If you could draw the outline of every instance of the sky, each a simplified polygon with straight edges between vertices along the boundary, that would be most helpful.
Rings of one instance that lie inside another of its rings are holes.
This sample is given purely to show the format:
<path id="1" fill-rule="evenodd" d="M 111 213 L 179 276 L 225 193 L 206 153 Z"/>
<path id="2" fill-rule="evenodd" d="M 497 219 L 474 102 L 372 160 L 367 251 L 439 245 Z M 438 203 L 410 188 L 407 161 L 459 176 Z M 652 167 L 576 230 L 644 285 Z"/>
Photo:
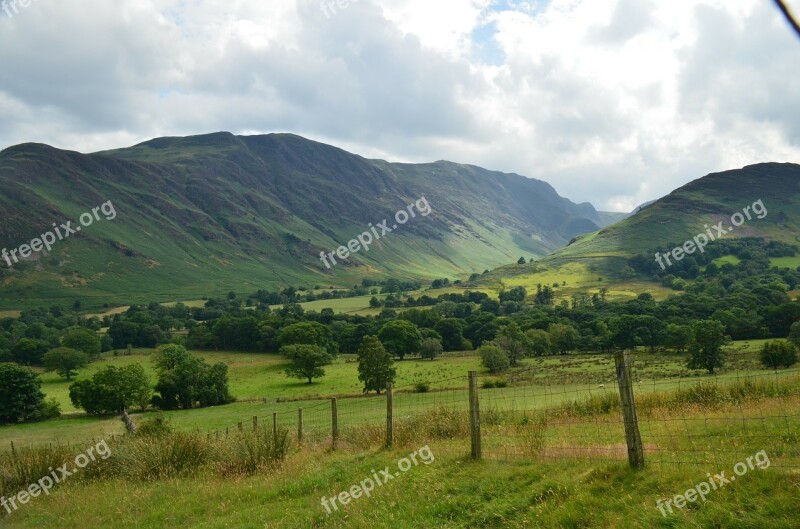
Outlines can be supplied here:
<path id="1" fill-rule="evenodd" d="M 0 148 L 31 141 L 84 152 L 129 146 L 159 136 L 180 136 L 225 131 L 237 134 L 294 133 L 368 157 L 401 162 L 455 161 L 546 180 L 563 196 L 608 211 L 628 211 L 706 174 L 766 161 L 800 163 L 800 43 L 771 0 L 325 0 L 26 0 L 0 2 Z M 800 15 L 800 0 L 787 3 Z"/>

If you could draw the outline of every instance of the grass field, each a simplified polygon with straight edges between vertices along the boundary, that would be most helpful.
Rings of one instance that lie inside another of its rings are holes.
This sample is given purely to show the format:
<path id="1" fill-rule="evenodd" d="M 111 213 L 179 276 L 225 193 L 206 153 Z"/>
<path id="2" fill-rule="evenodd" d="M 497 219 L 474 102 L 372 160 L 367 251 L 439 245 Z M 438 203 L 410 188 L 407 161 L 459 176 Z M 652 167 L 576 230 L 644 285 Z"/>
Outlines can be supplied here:
<path id="1" fill-rule="evenodd" d="M 642 472 L 631 471 L 623 464 L 572 464 L 555 461 L 469 463 L 462 457 L 438 454 L 433 448 L 434 463 L 420 464 L 373 492 L 369 498 L 362 496 L 329 515 L 319 499 L 335 496 L 372 475 L 373 469 L 396 468 L 399 460 L 418 448 L 333 454 L 322 451 L 294 454 L 272 473 L 230 480 L 204 475 L 145 483 L 118 480 L 88 484 L 68 483 L 48 498 L 39 498 L 4 520 L 4 527 L 82 529 L 89 527 L 135 527 L 141 529 L 184 527 L 211 529 L 373 528 L 377 527 L 454 529 L 469 528 L 712 528 L 799 527 L 796 508 L 800 500 L 800 475 L 773 469 L 751 471 L 739 481 L 708 496 L 707 503 L 699 502 L 664 519 L 655 503 L 681 493 L 706 478 L 706 472 L 718 472 L 724 468 L 663 467 Z"/>
<path id="2" fill-rule="evenodd" d="M 208 431 L 235 427 L 238 422 L 248 422 L 253 415 L 269 418 L 276 412 L 286 416 L 289 422 L 294 421 L 298 407 L 317 410 L 305 420 L 325 424 L 328 420 L 328 398 L 336 396 L 345 422 L 380 421 L 384 411 L 383 397 L 364 397 L 357 377 L 355 357 L 343 354 L 333 365 L 326 367 L 326 377 L 311 385 L 284 376 L 285 360 L 278 355 L 222 352 L 199 352 L 208 362 L 225 362 L 229 367 L 230 389 L 239 401 L 231 405 L 195 410 L 182 410 L 166 413 L 178 429 Z M 510 383 L 510 387 L 491 390 L 490 396 L 504 407 L 507 402 L 530 409 L 538 409 L 567 402 L 590 394 L 597 395 L 616 392 L 614 362 L 610 355 L 576 354 L 525 360 L 522 367 L 500 377 Z M 482 373 L 482 380 L 493 380 L 480 365 L 479 358 L 471 353 L 453 353 L 434 361 L 411 359 L 396 362 L 397 376 L 395 403 L 400 413 L 412 414 L 445 403 L 463 407 L 467 401 L 467 373 L 472 370 Z M 106 435 L 122 434 L 122 422 L 115 418 L 89 418 L 76 411 L 68 400 L 69 383 L 52 373 L 44 373 L 42 387 L 47 396 L 57 398 L 67 415 L 57 420 L 30 424 L 0 427 L 0 446 L 50 443 L 55 439 L 72 443 Z M 637 391 L 643 393 L 683 388 L 709 380 L 707 376 L 685 368 L 685 358 L 680 355 L 639 351 L 636 356 L 634 372 L 638 382 Z M 763 341 L 736 342 L 728 363 L 728 369 L 715 376 L 714 380 L 723 382 L 746 376 L 764 374 L 757 361 L 757 353 Z M 155 381 L 150 350 L 135 350 L 132 356 L 105 355 L 80 374 L 78 379 L 85 378 L 107 365 L 121 366 L 140 362 Z M 416 383 L 428 383 L 432 393 L 413 393 Z"/>
<path id="3" fill-rule="evenodd" d="M 462 425 L 454 437 L 442 430 L 443 422 L 433 409 L 423 422 L 409 422 L 399 413 L 395 449 L 381 450 L 382 429 L 365 427 L 349 438 L 345 429 L 339 451 L 330 452 L 326 438 L 292 451 L 281 465 L 249 475 L 222 477 L 211 467 L 190 466 L 171 478 L 142 481 L 132 478 L 74 477 L 48 497 L 39 497 L 4 519 L 4 528 L 62 527 L 67 529 L 104 526 L 155 529 L 169 526 L 215 528 L 422 528 L 681 528 L 714 527 L 725 528 L 800 527 L 795 511 L 800 499 L 800 454 L 797 443 L 800 418 L 782 416 L 788 408 L 799 405 L 798 396 L 755 400 L 714 407 L 691 405 L 659 408 L 661 399 L 654 395 L 653 406 L 640 418 L 647 468 L 636 473 L 627 467 L 623 432 L 617 411 L 596 411 L 584 417 L 546 421 L 539 426 L 523 421 L 508 422 L 487 409 L 483 416 L 484 462 L 469 461 L 469 438 Z M 669 500 L 724 470 L 730 478 L 735 465 L 760 452 L 768 458 L 720 489 L 709 492 L 706 499 L 662 516 L 656 502 Z M 356 498 L 329 514 L 319 500 L 336 496 L 376 473 L 376 469 L 385 469 L 395 477 L 366 497 Z M 401 459 L 427 445 L 430 450 L 429 464 L 401 466 Z M 125 449 L 124 440 L 111 443 L 112 459 Z M 467 423 L 465 415 L 450 416 L 451 423 Z M 127 465 L 147 464 L 128 460 Z M 153 447 L 167 455 L 167 448 Z"/>

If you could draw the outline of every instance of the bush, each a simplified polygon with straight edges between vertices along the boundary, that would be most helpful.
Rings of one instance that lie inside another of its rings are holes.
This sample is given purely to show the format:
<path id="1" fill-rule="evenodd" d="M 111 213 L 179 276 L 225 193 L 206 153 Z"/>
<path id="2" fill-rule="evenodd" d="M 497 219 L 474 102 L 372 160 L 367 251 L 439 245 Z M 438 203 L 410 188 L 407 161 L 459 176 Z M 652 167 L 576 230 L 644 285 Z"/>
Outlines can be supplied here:
<path id="1" fill-rule="evenodd" d="M 111 475 L 124 477 L 134 481 L 153 481 L 191 475 L 201 466 L 209 461 L 213 452 L 210 444 L 197 433 L 178 432 L 158 437 L 148 436 L 137 436 L 113 450 L 111 458 L 107 460 L 109 462 Z"/>
<path id="2" fill-rule="evenodd" d="M 169 435 L 173 432 L 173 428 L 169 420 L 164 415 L 160 413 L 154 417 L 141 422 L 138 426 L 137 431 L 137 435 L 153 437 L 157 437 Z"/>
<path id="3" fill-rule="evenodd" d="M 427 383 L 421 382 L 414 385 L 414 392 L 417 393 L 425 393 L 429 392 L 431 386 Z"/>
<path id="4" fill-rule="evenodd" d="M 764 344 L 761 353 L 761 361 L 764 366 L 769 368 L 790 367 L 797 363 L 798 359 L 797 355 L 798 351 L 797 347 L 792 343 L 784 340 L 776 340 Z"/>
<path id="5" fill-rule="evenodd" d="M 427 338 L 423 340 L 420 351 L 421 358 L 433 360 L 442 354 L 443 348 L 441 341 L 439 339 L 431 338 Z"/>
<path id="6" fill-rule="evenodd" d="M 287 429 L 280 429 L 275 433 L 268 429 L 263 428 L 253 432 L 239 432 L 227 441 L 221 460 L 214 464 L 218 472 L 224 476 L 252 475 L 260 471 L 269 471 L 285 458 L 290 448 L 289 433 Z"/>
<path id="7" fill-rule="evenodd" d="M 510 366 L 510 361 L 507 353 L 502 349 L 494 345 L 487 344 L 482 346 L 477 350 L 481 358 L 482 365 L 488 369 L 490 373 L 495 374 L 507 370 Z"/>

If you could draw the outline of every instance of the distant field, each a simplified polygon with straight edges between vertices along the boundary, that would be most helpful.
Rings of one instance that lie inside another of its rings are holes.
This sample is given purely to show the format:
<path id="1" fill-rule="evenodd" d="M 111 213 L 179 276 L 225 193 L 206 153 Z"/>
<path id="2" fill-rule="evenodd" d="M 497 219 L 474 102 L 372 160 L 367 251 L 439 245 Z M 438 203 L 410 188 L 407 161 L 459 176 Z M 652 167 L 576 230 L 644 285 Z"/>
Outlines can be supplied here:
<path id="1" fill-rule="evenodd" d="M 731 255 L 726 255 L 713 260 L 712 262 L 720 266 L 724 264 L 730 264 L 734 266 L 738 265 L 742 261 L 737 256 Z"/>
<path id="2" fill-rule="evenodd" d="M 570 301 L 575 294 L 584 293 L 591 295 L 599 292 L 601 288 L 608 288 L 607 299 L 614 301 L 622 301 L 636 298 L 640 293 L 649 293 L 656 299 L 665 299 L 676 292 L 655 282 L 632 280 L 624 280 L 611 276 L 605 271 L 596 268 L 591 264 L 591 260 L 587 258 L 586 262 L 574 262 L 549 261 L 542 264 L 537 264 L 534 271 L 528 266 L 520 267 L 521 271 L 515 272 L 510 268 L 504 269 L 505 275 L 500 281 L 508 288 L 523 286 L 531 296 L 536 293 L 537 285 L 549 286 L 553 289 L 556 302 L 564 300 Z"/>
<path id="3" fill-rule="evenodd" d="M 795 257 L 789 257 L 771 258 L 770 261 L 772 265 L 777 267 L 784 268 L 790 268 L 795 269 L 800 267 L 800 255 Z"/>
<path id="4" fill-rule="evenodd" d="M 342 313 L 364 315 L 376 315 L 381 312 L 382 308 L 371 308 L 369 302 L 373 296 L 380 300 L 385 300 L 389 294 L 369 294 L 371 295 L 349 298 L 323 300 L 301 303 L 301 306 L 306 310 L 320 311 L 327 308 L 331 309 L 336 313 Z M 437 289 L 424 289 L 416 291 L 412 291 L 404 294 L 403 299 L 410 296 L 416 298 L 425 295 L 435 298 L 441 295 L 452 293 L 462 294 L 466 290 L 479 291 L 484 292 L 491 297 L 497 299 L 497 293 L 490 289 L 484 287 L 472 288 L 467 288 L 462 286 Z M 274 305 L 270 308 L 277 309 L 283 305 Z M 408 310 L 403 308 L 393 309 L 399 311 Z"/>
<path id="5" fill-rule="evenodd" d="M 91 313 L 84 315 L 88 318 L 95 317 L 101 318 L 108 315 L 109 316 L 126 312 L 131 306 L 121 306 L 119 307 L 115 307 L 102 312 Z M 188 307 L 194 308 L 195 307 L 199 308 L 205 306 L 206 300 L 188 300 L 190 301 L 172 302 L 161 303 L 161 305 L 168 307 L 172 307 L 180 303 L 182 303 Z"/>

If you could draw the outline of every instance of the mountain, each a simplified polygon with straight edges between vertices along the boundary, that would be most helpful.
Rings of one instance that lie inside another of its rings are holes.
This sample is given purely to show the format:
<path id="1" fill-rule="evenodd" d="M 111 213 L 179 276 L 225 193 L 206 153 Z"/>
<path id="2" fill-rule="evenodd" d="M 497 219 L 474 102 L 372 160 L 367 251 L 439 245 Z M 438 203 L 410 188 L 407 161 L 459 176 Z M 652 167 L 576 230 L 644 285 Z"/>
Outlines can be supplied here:
<path id="1" fill-rule="evenodd" d="M 558 195 L 549 184 L 536 180 L 443 161 L 425 164 L 401 164 L 368 159 L 287 133 L 248 137 L 219 133 L 183 138 L 158 138 L 129 148 L 88 154 L 66 151 L 39 144 L 23 144 L 0 151 L 0 203 L 5 221 L 0 225 L 0 248 L 15 249 L 69 219 L 75 228 L 80 215 L 110 200 L 117 215 L 112 221 L 101 217 L 80 232 L 10 268 L 0 260 L 0 309 L 81 300 L 85 306 L 106 303 L 191 299 L 231 291 L 244 292 L 290 286 L 350 286 L 364 278 L 415 278 L 460 277 L 524 257 L 541 257 L 563 246 L 578 235 L 595 231 L 606 222 L 590 204 L 577 205 Z M 432 211 L 428 216 L 419 215 L 377 241 L 368 252 L 362 250 L 330 270 L 320 261 L 320 252 L 331 252 L 385 219 L 391 228 L 394 214 L 424 197 Z"/>
<path id="2" fill-rule="evenodd" d="M 580 292 L 595 292 L 602 287 L 608 288 L 619 297 L 632 297 L 644 291 L 663 296 L 674 292 L 649 282 L 649 278 L 635 277 L 628 268 L 628 260 L 636 254 L 649 253 L 660 247 L 674 248 L 709 230 L 716 236 L 713 226 L 721 222 L 726 230 L 725 237 L 757 237 L 794 244 L 800 242 L 800 165 L 788 163 L 766 163 L 708 175 L 691 182 L 660 199 L 641 206 L 633 215 L 598 231 L 576 237 L 569 245 L 532 264 L 501 267 L 482 279 L 487 284 L 526 287 L 535 291 L 537 284 L 560 283 L 562 298 Z M 738 212 L 742 214 L 744 223 L 738 227 L 732 226 L 731 217 Z M 764 215 L 755 214 L 754 210 L 763 211 L 760 205 L 753 207 L 759 201 L 764 206 Z M 747 207 L 751 219 L 747 220 L 744 211 Z"/>

